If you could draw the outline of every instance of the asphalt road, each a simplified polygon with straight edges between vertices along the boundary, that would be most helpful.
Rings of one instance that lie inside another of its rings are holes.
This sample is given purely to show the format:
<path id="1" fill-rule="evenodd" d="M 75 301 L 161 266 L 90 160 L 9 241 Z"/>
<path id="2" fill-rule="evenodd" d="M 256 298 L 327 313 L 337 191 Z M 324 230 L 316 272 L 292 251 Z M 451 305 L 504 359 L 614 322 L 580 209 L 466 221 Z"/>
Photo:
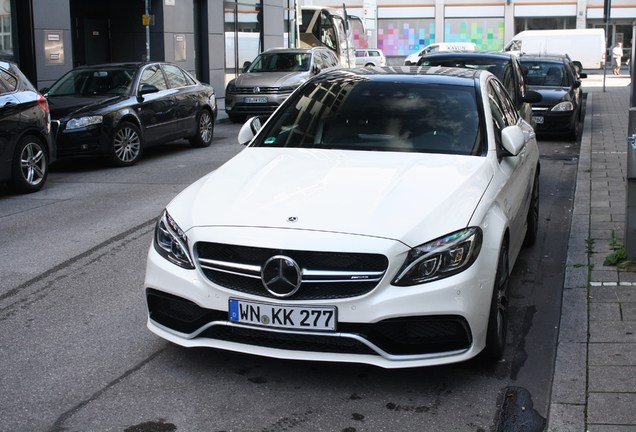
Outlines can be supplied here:
<path id="1" fill-rule="evenodd" d="M 193 149 L 183 141 L 148 150 L 136 167 L 112 168 L 97 159 L 68 162 L 55 166 L 43 191 L 27 196 L 11 196 L 4 188 L 0 192 L 0 431 L 124 431 L 128 432 L 219 431 L 491 431 L 506 425 L 511 430 L 539 430 L 547 413 L 557 334 L 578 147 L 575 143 L 542 140 L 541 222 L 536 246 L 522 251 L 511 279 L 511 321 L 505 359 L 494 366 L 477 360 L 450 366 L 404 370 L 385 370 L 369 366 L 284 361 L 204 349 L 183 349 L 157 338 L 145 328 L 146 314 L 143 292 L 145 260 L 156 218 L 172 197 L 192 182 L 243 149 L 236 142 L 238 125 L 218 124 L 213 145 L 206 149 Z"/>

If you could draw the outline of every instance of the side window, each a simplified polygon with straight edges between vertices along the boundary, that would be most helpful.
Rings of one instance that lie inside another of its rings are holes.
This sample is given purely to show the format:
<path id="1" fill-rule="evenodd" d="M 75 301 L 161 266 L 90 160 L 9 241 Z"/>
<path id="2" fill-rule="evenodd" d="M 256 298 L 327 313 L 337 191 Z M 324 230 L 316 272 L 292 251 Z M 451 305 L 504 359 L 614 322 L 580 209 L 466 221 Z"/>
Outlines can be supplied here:
<path id="1" fill-rule="evenodd" d="M 515 76 L 513 68 L 512 63 L 506 63 L 504 67 L 502 83 L 512 99 L 517 101 L 517 90 Z"/>
<path id="2" fill-rule="evenodd" d="M 17 87 L 17 79 L 10 74 L 3 70 L 0 70 L 0 93 L 9 93 L 15 91 Z"/>
<path id="3" fill-rule="evenodd" d="M 188 80 L 186 77 L 184 72 L 179 68 L 173 65 L 164 65 L 164 71 L 167 78 L 168 84 L 170 88 L 181 87 L 185 86 L 189 84 Z"/>
<path id="4" fill-rule="evenodd" d="M 332 51 L 327 51 L 326 54 L 326 60 L 328 67 L 334 67 L 338 65 L 339 63 L 339 61 L 335 54 L 336 53 L 330 52 Z"/>
<path id="5" fill-rule="evenodd" d="M 518 123 L 519 117 L 518 113 L 514 105 L 505 90 L 497 83 L 493 83 L 493 87 L 499 100 L 499 104 L 504 116 L 505 121 L 507 126 L 514 125 Z"/>
<path id="6" fill-rule="evenodd" d="M 152 65 L 143 70 L 139 85 L 148 84 L 156 86 L 160 90 L 164 90 L 168 88 L 167 84 L 164 77 L 163 73 L 159 65 Z"/>
<path id="7" fill-rule="evenodd" d="M 502 140 L 501 135 L 503 130 L 506 126 L 505 116 L 501 107 L 492 81 L 490 82 L 488 89 L 488 94 L 489 104 L 492 116 L 495 139 L 497 144 L 498 150 L 502 144 Z"/>

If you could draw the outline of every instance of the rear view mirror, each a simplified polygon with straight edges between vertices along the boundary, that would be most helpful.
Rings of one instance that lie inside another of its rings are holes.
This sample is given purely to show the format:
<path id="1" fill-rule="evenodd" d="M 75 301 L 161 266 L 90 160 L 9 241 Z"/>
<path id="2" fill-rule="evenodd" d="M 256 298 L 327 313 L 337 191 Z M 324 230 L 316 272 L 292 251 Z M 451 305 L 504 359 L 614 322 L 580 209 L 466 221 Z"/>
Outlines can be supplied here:
<path id="1" fill-rule="evenodd" d="M 250 117 L 246 122 L 241 128 L 238 134 L 238 140 L 239 144 L 246 145 L 253 139 L 260 130 L 262 126 L 261 122 L 259 117 Z"/>
<path id="2" fill-rule="evenodd" d="M 515 125 L 506 127 L 502 131 L 502 143 L 504 148 L 509 154 L 513 156 L 517 156 L 522 150 L 525 146 L 526 139 L 522 129 L 518 126 Z"/>
<path id="3" fill-rule="evenodd" d="M 535 91 L 531 90 L 527 90 L 523 98 L 523 102 L 531 103 L 535 103 L 539 102 L 543 99 L 542 98 L 541 94 Z"/>

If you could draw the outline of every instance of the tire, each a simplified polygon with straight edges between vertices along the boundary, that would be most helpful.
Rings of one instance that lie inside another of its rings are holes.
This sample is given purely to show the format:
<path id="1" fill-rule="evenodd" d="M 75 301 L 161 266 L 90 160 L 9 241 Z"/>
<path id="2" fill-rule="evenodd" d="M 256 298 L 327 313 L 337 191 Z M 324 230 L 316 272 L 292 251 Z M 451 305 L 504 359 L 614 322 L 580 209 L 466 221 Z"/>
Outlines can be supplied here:
<path id="1" fill-rule="evenodd" d="M 531 200 L 527 216 L 527 231 L 524 240 L 524 246 L 533 246 L 536 241 L 538 232 L 539 216 L 539 194 L 540 190 L 539 183 L 539 176 L 538 171 L 535 175 L 531 196 Z"/>
<path id="2" fill-rule="evenodd" d="M 112 139 L 111 160 L 115 166 L 132 166 L 140 159 L 143 149 L 143 144 L 140 130 L 135 124 L 128 122 L 121 122 L 114 131 Z"/>
<path id="3" fill-rule="evenodd" d="M 244 115 L 228 114 L 228 116 L 231 122 L 234 123 L 244 123 L 246 120 L 246 116 Z"/>
<path id="4" fill-rule="evenodd" d="M 196 133 L 193 137 L 189 138 L 189 141 L 192 146 L 197 148 L 201 148 L 210 146 L 213 138 L 214 126 L 214 120 L 210 111 L 203 109 L 200 113 L 197 120 L 197 126 Z"/>
<path id="5" fill-rule="evenodd" d="M 27 135 L 19 140 L 15 150 L 12 162 L 12 174 L 9 186 L 12 191 L 16 193 L 32 193 L 40 190 L 43 186 L 48 175 L 49 163 L 47 149 L 41 139 L 32 135 Z"/>
<path id="6" fill-rule="evenodd" d="M 368 63 L 364 65 L 366 66 L 364 67 L 371 67 L 376 65 L 373 63 Z"/>
<path id="7" fill-rule="evenodd" d="M 507 317 L 509 274 L 509 267 L 508 244 L 505 239 L 499 254 L 495 283 L 493 289 L 488 324 L 486 346 L 483 353 L 486 358 L 491 361 L 497 361 L 502 358 L 505 346 L 508 319 Z"/>

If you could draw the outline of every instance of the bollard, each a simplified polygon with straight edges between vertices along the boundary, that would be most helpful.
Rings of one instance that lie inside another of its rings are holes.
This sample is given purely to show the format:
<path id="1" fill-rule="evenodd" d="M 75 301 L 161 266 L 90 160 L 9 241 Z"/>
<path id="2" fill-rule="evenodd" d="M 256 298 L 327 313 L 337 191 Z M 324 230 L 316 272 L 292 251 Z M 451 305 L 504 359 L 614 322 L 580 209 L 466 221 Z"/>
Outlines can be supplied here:
<path id="1" fill-rule="evenodd" d="M 627 148 L 627 154 L 626 203 L 625 250 L 626 255 L 630 259 L 636 259 L 636 106 L 629 109 Z"/>

